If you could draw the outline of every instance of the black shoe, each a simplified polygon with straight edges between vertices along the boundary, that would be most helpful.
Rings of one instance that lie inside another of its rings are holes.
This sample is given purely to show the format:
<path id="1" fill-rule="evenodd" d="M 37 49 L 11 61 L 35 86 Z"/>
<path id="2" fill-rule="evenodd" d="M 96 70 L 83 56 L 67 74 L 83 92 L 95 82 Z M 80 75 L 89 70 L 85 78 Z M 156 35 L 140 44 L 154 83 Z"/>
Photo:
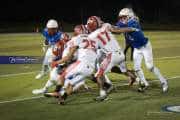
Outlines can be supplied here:
<path id="1" fill-rule="evenodd" d="M 65 101 L 67 98 L 67 92 L 66 94 L 65 92 L 63 96 L 59 96 L 58 100 L 58 104 L 63 105 L 65 105 Z"/>
<path id="2" fill-rule="evenodd" d="M 147 86 L 143 85 L 145 86 L 141 86 L 138 88 L 138 92 L 143 92 L 148 89 L 148 86 Z"/>

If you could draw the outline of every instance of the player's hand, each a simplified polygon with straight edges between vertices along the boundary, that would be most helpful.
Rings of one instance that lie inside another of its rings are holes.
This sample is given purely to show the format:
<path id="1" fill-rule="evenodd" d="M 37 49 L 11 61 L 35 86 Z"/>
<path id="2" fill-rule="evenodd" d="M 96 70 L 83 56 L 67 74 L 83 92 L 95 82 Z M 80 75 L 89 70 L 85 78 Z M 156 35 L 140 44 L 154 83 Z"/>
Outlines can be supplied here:
<path id="1" fill-rule="evenodd" d="M 58 65 L 57 61 L 53 61 L 51 64 L 52 69 L 53 68 L 58 66 Z"/>

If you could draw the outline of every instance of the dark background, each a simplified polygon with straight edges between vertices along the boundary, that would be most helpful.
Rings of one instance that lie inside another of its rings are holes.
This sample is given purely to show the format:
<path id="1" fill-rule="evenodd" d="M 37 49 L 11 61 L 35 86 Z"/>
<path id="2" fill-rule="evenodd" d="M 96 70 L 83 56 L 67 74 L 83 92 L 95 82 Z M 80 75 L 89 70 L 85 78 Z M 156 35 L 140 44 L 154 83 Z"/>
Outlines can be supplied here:
<path id="1" fill-rule="evenodd" d="M 26 29 L 32 29 L 32 27 L 40 27 L 44 26 L 48 19 L 52 18 L 56 19 L 61 22 L 63 26 L 69 25 L 74 25 L 80 23 L 85 23 L 87 18 L 92 15 L 96 15 L 101 16 L 103 20 L 114 24 L 117 20 L 118 11 L 124 7 L 132 7 L 135 12 L 140 18 L 141 23 L 146 26 L 151 25 L 158 26 L 169 25 L 169 29 L 172 25 L 177 26 L 176 29 L 179 27 L 180 21 L 180 0 L 155 0 L 157 1 L 151 0 L 105 0 L 85 0 L 81 1 L 73 0 L 75 1 L 69 0 L 48 0 L 44 1 L 32 0 L 7 0 L 2 2 L 0 5 L 0 32 L 7 28 L 8 29 L 12 28 L 14 25 L 17 29 L 17 26 L 27 26 Z"/>

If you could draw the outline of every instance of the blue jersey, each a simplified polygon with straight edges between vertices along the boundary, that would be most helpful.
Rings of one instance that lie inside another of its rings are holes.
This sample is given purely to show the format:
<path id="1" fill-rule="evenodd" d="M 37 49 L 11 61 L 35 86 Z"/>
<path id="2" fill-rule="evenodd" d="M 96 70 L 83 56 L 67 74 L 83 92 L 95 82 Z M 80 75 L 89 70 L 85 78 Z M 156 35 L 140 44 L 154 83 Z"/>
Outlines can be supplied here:
<path id="1" fill-rule="evenodd" d="M 124 33 L 125 40 L 126 44 L 131 44 L 131 41 L 128 36 L 128 33 Z M 128 27 L 128 25 L 126 24 L 121 23 L 123 22 L 117 22 L 116 25 L 117 26 L 120 28 L 123 27 Z"/>
<path id="2" fill-rule="evenodd" d="M 52 36 L 51 37 L 48 33 L 48 31 L 46 27 L 43 31 L 43 33 L 42 33 L 44 37 L 45 37 L 49 44 L 50 45 L 55 45 L 61 38 L 62 33 L 59 31 Z"/>
<path id="3" fill-rule="evenodd" d="M 116 24 L 119 28 L 126 27 L 132 28 L 136 28 L 138 31 L 131 32 L 125 33 L 125 38 L 128 39 L 128 43 L 129 43 L 135 48 L 140 48 L 146 45 L 148 41 L 148 38 L 145 37 L 142 30 L 140 25 L 138 21 L 135 19 L 133 18 L 129 20 L 128 19 L 128 23 L 126 25 L 121 22 L 119 22 Z"/>

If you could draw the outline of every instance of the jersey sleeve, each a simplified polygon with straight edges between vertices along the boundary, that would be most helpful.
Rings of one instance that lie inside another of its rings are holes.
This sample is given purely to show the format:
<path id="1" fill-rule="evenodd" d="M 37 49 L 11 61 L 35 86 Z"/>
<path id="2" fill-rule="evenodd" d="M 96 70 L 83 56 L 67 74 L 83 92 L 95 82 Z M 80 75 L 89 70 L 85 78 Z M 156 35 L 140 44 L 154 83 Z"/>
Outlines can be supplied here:
<path id="1" fill-rule="evenodd" d="M 102 27 L 102 29 L 110 31 L 108 30 L 111 30 L 112 27 L 111 24 L 107 23 L 104 23 Z"/>
<path id="2" fill-rule="evenodd" d="M 139 22 L 138 21 L 134 19 L 130 19 L 128 22 L 127 27 L 134 28 L 135 28 L 139 29 Z"/>

